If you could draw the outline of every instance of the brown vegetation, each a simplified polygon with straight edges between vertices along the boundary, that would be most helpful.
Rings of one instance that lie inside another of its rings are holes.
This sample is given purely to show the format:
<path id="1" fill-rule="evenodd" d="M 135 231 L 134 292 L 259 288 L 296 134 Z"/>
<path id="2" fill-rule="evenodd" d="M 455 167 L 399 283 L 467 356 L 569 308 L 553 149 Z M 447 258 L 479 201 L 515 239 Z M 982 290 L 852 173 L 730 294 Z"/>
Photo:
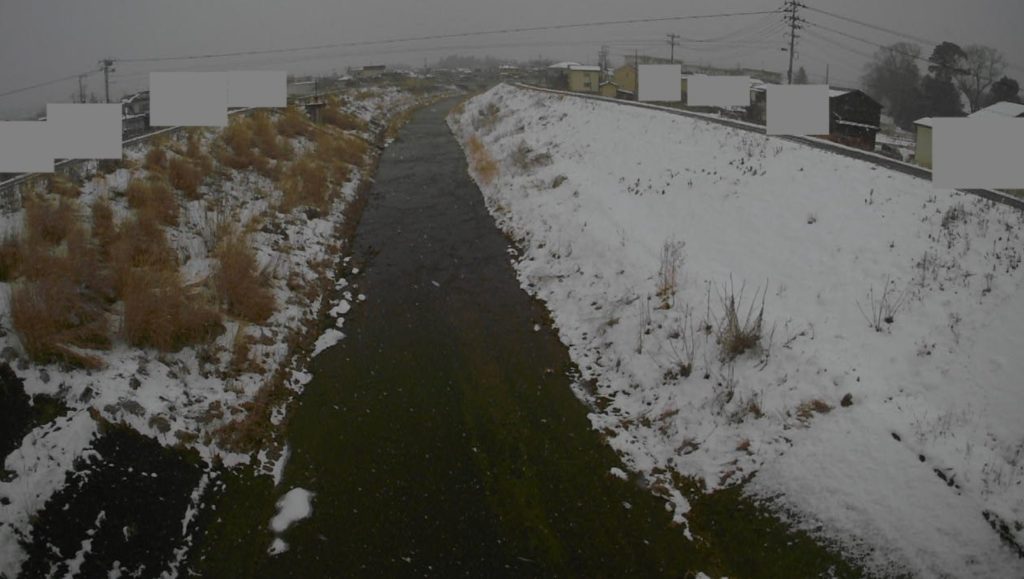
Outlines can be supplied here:
<path id="1" fill-rule="evenodd" d="M 470 164 L 480 181 L 486 185 L 491 183 L 496 177 L 498 173 L 498 166 L 496 162 L 487 150 L 480 139 L 475 135 L 471 135 L 467 142 L 467 148 L 469 155 Z"/>
<path id="2" fill-rule="evenodd" d="M 291 138 L 299 136 L 309 137 L 313 134 L 315 127 L 300 107 L 296 106 L 290 106 L 277 119 L 276 126 L 278 133 L 285 138 Z"/>
<path id="3" fill-rule="evenodd" d="M 146 181 L 134 179 L 129 183 L 125 192 L 130 208 L 135 209 L 141 218 L 150 219 L 165 225 L 172 226 L 177 224 L 179 215 L 179 207 L 177 199 L 174 193 L 165 181 L 161 179 L 150 179 Z"/>
<path id="4" fill-rule="evenodd" d="M 31 195 L 24 200 L 25 221 L 25 233 L 27 237 L 36 238 L 51 244 L 59 244 L 67 237 L 77 220 L 77 203 L 67 198 L 61 198 L 56 204 L 35 195 Z"/>
<path id="5" fill-rule="evenodd" d="M 250 322 L 258 323 L 263 322 L 273 314 L 276 305 L 273 293 L 268 285 L 268 278 L 260 269 L 255 253 L 245 237 L 234 233 L 223 240 L 217 252 L 220 264 L 216 277 L 216 283 L 219 294 L 229 313 Z"/>
<path id="6" fill-rule="evenodd" d="M 177 351 L 186 346 L 210 341 L 223 330 L 219 314 L 212 308 L 204 304 L 201 296 L 184 288 L 176 270 L 152 268 L 136 268 L 129 272 L 123 296 L 124 305 L 123 324 L 124 337 L 130 345 L 141 347 L 152 347 L 165 352 Z"/>

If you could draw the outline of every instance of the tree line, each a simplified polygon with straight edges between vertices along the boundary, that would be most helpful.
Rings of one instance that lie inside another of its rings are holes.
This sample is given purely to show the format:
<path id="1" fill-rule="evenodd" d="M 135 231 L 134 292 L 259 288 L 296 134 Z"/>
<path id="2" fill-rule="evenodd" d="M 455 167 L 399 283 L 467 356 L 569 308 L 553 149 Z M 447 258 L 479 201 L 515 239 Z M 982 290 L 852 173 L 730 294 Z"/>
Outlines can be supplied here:
<path id="1" fill-rule="evenodd" d="M 910 130 L 917 119 L 924 117 L 951 117 L 962 116 L 1001 101 L 1021 102 L 1019 81 L 1005 75 L 1007 64 L 1003 54 L 991 47 L 975 44 L 963 47 L 948 41 L 937 45 L 927 59 L 923 59 L 921 47 L 912 43 L 902 42 L 878 49 L 867 66 L 862 81 L 866 92 L 885 106 L 898 126 Z M 923 75 L 918 61 L 926 63 L 926 70 Z"/>

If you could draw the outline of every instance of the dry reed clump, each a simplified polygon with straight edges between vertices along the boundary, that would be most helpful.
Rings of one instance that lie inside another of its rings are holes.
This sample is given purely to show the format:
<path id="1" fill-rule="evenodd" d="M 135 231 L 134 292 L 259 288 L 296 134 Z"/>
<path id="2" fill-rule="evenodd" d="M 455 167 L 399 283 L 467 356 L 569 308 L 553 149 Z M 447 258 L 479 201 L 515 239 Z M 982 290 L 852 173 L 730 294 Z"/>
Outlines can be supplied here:
<path id="1" fill-rule="evenodd" d="M 272 121 L 267 113 L 260 111 L 253 115 L 252 123 L 254 144 L 266 157 L 276 160 L 287 160 L 291 158 L 293 152 L 287 140 L 280 137 L 278 129 Z"/>
<path id="2" fill-rule="evenodd" d="M 110 336 L 105 307 L 114 299 L 111 281 L 102 265 L 99 253 L 83 227 L 74 227 L 61 245 L 51 245 L 39 235 L 27 234 L 20 248 L 21 264 L 18 271 L 25 277 L 15 287 L 11 299 L 12 323 L 27 354 L 34 360 L 41 363 L 62 362 L 91 369 L 100 365 L 99 359 L 79 349 L 106 349 L 110 347 Z"/>
<path id="3" fill-rule="evenodd" d="M 68 236 L 77 221 L 77 205 L 72 199 L 62 198 L 55 203 L 32 194 L 24 199 L 24 206 L 25 236 L 33 239 L 37 238 L 51 244 L 59 244 Z"/>
<path id="4" fill-rule="evenodd" d="M 288 211 L 301 206 L 309 206 L 322 210 L 326 209 L 328 201 L 328 189 L 329 181 L 326 167 L 311 155 L 305 155 L 289 167 L 287 172 L 282 179 L 281 188 L 283 195 L 280 210 Z"/>
<path id="5" fill-rule="evenodd" d="M 115 237 L 109 247 L 109 262 L 113 275 L 115 289 L 118 295 L 124 295 L 132 271 L 137 268 L 158 269 L 176 273 L 178 267 L 177 256 L 167 239 L 164 231 L 160 224 L 149 217 L 138 215 L 123 222 L 118 226 Z"/>
<path id="6" fill-rule="evenodd" d="M 102 253 L 107 255 L 111 245 L 116 238 L 117 230 L 112 206 L 108 200 L 104 198 L 97 198 L 90 207 L 92 236 L 96 241 Z"/>
<path id="7" fill-rule="evenodd" d="M 367 123 L 362 119 L 340 108 L 340 103 L 335 99 L 330 99 L 323 110 L 323 121 L 327 124 L 334 126 L 345 131 L 366 131 L 368 127 Z"/>
<path id="8" fill-rule="evenodd" d="M 292 138 L 300 136 L 310 137 L 314 133 L 315 125 L 310 121 L 305 113 L 298 106 L 289 106 L 278 118 L 276 122 L 276 128 L 278 133 L 285 138 Z"/>
<path id="9" fill-rule="evenodd" d="M 216 276 L 216 284 L 218 292 L 228 312 L 233 315 L 250 322 L 259 323 L 266 321 L 275 311 L 276 301 L 269 285 L 269 277 L 261 271 L 254 251 L 246 238 L 233 232 L 222 241 L 217 251 L 220 266 Z"/>
<path id="10" fill-rule="evenodd" d="M 168 160 L 167 154 L 165 150 L 165 143 L 161 140 L 153 142 L 148 152 L 147 152 L 143 166 L 149 172 L 155 174 L 162 174 L 167 170 Z"/>
<path id="11" fill-rule="evenodd" d="M 325 133 L 318 134 L 313 155 L 318 163 L 329 169 L 331 178 L 336 185 L 344 183 L 349 177 L 351 173 L 351 167 L 363 167 L 367 163 L 369 146 L 365 141 L 355 136 L 343 134 Z"/>
<path id="12" fill-rule="evenodd" d="M 496 162 L 487 150 L 480 139 L 475 135 L 471 135 L 467 142 L 467 148 L 469 155 L 470 164 L 480 181 L 485 184 L 490 184 L 496 177 L 498 173 L 498 166 Z"/>
<path id="13" fill-rule="evenodd" d="M 767 284 L 763 290 L 756 290 L 744 316 L 741 320 L 739 314 L 742 307 L 744 287 L 741 287 L 739 294 L 735 293 L 734 287 L 730 281 L 729 286 L 725 286 L 719 296 L 725 314 L 719 321 L 717 340 L 721 348 L 721 358 L 725 361 L 731 361 L 744 353 L 760 346 L 764 325 L 764 306 L 767 289 Z M 760 304 L 755 315 L 755 310 L 758 306 L 757 294 L 761 295 Z"/>
<path id="14" fill-rule="evenodd" d="M 134 179 L 128 183 L 125 193 L 129 206 L 145 219 L 151 219 L 164 225 L 173 226 L 177 224 L 180 210 L 177 198 L 165 180 L 159 179 L 152 179 L 145 181 Z"/>
<path id="15" fill-rule="evenodd" d="M 21 255 L 19 238 L 15 235 L 7 234 L 0 243 L 0 281 L 8 281 L 13 279 L 16 275 Z"/>
<path id="16" fill-rule="evenodd" d="M 164 352 L 177 351 L 186 346 L 210 341 L 223 331 L 219 315 L 216 310 L 206 305 L 196 292 L 186 290 L 177 271 L 157 268 L 136 268 L 129 272 L 123 294 L 124 308 L 122 327 L 124 337 L 129 344 L 138 347 L 151 347 Z"/>
<path id="17" fill-rule="evenodd" d="M 77 198 L 81 193 L 81 189 L 73 181 L 62 175 L 52 175 L 49 179 L 49 190 L 54 194 L 63 197 L 68 197 Z"/>
<path id="18" fill-rule="evenodd" d="M 223 130 L 220 136 L 221 143 L 218 149 L 218 160 L 224 165 L 239 170 L 247 169 L 253 166 L 256 156 L 253 149 L 254 145 L 252 121 L 244 115 L 235 115 L 230 120 L 227 127 Z"/>
<path id="19" fill-rule="evenodd" d="M 169 181 L 172 186 L 180 191 L 188 198 L 193 200 L 198 198 L 199 194 L 198 189 L 207 175 L 200 163 L 185 157 L 174 157 L 169 161 L 168 176 Z"/>

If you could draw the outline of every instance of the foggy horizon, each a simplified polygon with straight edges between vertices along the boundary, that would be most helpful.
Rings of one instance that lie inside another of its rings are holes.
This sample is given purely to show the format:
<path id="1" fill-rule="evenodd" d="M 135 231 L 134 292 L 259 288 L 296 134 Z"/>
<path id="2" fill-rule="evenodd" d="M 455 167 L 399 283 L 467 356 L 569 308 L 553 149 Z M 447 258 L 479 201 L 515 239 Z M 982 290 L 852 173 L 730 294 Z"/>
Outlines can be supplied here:
<path id="1" fill-rule="evenodd" d="M 103 74 L 96 71 L 100 59 L 162 58 L 228 52 L 277 50 L 331 44 L 471 33 L 512 28 L 779 9 L 776 0 L 691 1 L 680 7 L 661 0 L 648 0 L 625 7 L 609 3 L 596 6 L 568 1 L 550 5 L 534 0 L 512 4 L 491 2 L 462 4 L 461 0 L 439 0 L 410 7 L 390 2 L 336 6 L 323 0 L 305 0 L 282 5 L 234 0 L 211 5 L 193 0 L 173 4 L 124 4 L 108 0 L 65 6 L 50 0 L 20 4 L 3 0 L 0 31 L 0 93 L 92 71 L 85 80 L 85 93 L 103 100 Z M 667 21 L 530 32 L 507 33 L 226 58 L 117 63 L 110 79 L 111 99 L 146 88 L 148 72 L 173 70 L 284 69 L 293 74 L 328 73 L 371 64 L 401 65 L 418 68 L 452 54 L 520 61 L 539 58 L 595 64 L 602 45 L 608 45 L 612 64 L 621 64 L 627 54 L 669 57 L 668 33 L 680 34 L 683 38 L 674 55 L 682 63 L 727 67 L 740 66 L 784 72 L 788 63 L 786 27 L 778 13 L 713 19 Z M 911 38 L 994 46 L 1007 57 L 1010 77 L 1024 77 L 1024 38 L 1013 26 L 1024 17 L 1024 5 L 1013 0 L 942 0 L 941 5 L 925 0 L 913 0 L 895 5 L 877 0 L 852 5 L 836 0 L 808 2 L 809 6 L 901 32 L 906 38 L 805 10 L 807 20 L 883 46 Z M 812 82 L 823 82 L 828 67 L 831 84 L 858 86 L 866 61 L 878 47 L 847 37 L 812 29 L 798 41 L 794 67 L 805 67 Z M 64 81 L 0 98 L 0 112 L 6 119 L 36 113 L 48 102 L 66 102 L 80 90 L 76 77 Z M 922 45 L 924 57 L 933 47 Z M 724 38 L 717 42 L 689 42 Z"/>

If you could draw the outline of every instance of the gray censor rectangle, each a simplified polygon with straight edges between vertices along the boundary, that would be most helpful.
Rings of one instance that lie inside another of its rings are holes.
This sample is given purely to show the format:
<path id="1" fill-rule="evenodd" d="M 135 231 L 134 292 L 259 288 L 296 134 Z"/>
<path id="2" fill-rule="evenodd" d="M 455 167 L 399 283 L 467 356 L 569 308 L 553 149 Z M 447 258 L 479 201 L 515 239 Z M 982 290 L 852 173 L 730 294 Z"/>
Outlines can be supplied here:
<path id="1" fill-rule="evenodd" d="M 50 127 L 50 137 L 52 141 L 52 155 L 58 159 L 121 159 L 123 154 L 122 149 L 122 106 L 118 103 L 52 103 L 47 105 L 47 123 Z"/>
<path id="2" fill-rule="evenodd" d="M 245 71 L 227 71 L 228 95 L 228 107 L 287 107 L 287 71 L 257 71 L 247 70 Z"/>
<path id="3" fill-rule="evenodd" d="M 766 132 L 770 135 L 791 135 L 796 136 L 827 135 L 830 131 L 829 87 L 825 85 L 766 85 Z"/>
<path id="4" fill-rule="evenodd" d="M 638 87 L 637 100 L 643 102 L 681 102 L 681 64 L 668 64 L 666 65 L 638 65 Z"/>
<path id="5" fill-rule="evenodd" d="M 933 184 L 940 188 L 1024 189 L 1024 118 L 1006 118 L 980 116 L 961 118 L 933 118 L 932 151 Z"/>
<path id="6" fill-rule="evenodd" d="M 52 173 L 54 169 L 54 157 L 51 150 L 50 127 L 45 121 L 0 121 L 0 173 L 18 173 L 27 172 Z"/>
<path id="7" fill-rule="evenodd" d="M 691 75 L 687 82 L 687 106 L 725 107 L 746 107 L 750 105 L 750 78 L 746 76 L 725 76 Z"/>
<path id="8" fill-rule="evenodd" d="M 227 125 L 228 87 L 227 75 L 223 72 L 158 72 L 150 74 L 150 126 L 215 126 L 222 127 Z"/>

